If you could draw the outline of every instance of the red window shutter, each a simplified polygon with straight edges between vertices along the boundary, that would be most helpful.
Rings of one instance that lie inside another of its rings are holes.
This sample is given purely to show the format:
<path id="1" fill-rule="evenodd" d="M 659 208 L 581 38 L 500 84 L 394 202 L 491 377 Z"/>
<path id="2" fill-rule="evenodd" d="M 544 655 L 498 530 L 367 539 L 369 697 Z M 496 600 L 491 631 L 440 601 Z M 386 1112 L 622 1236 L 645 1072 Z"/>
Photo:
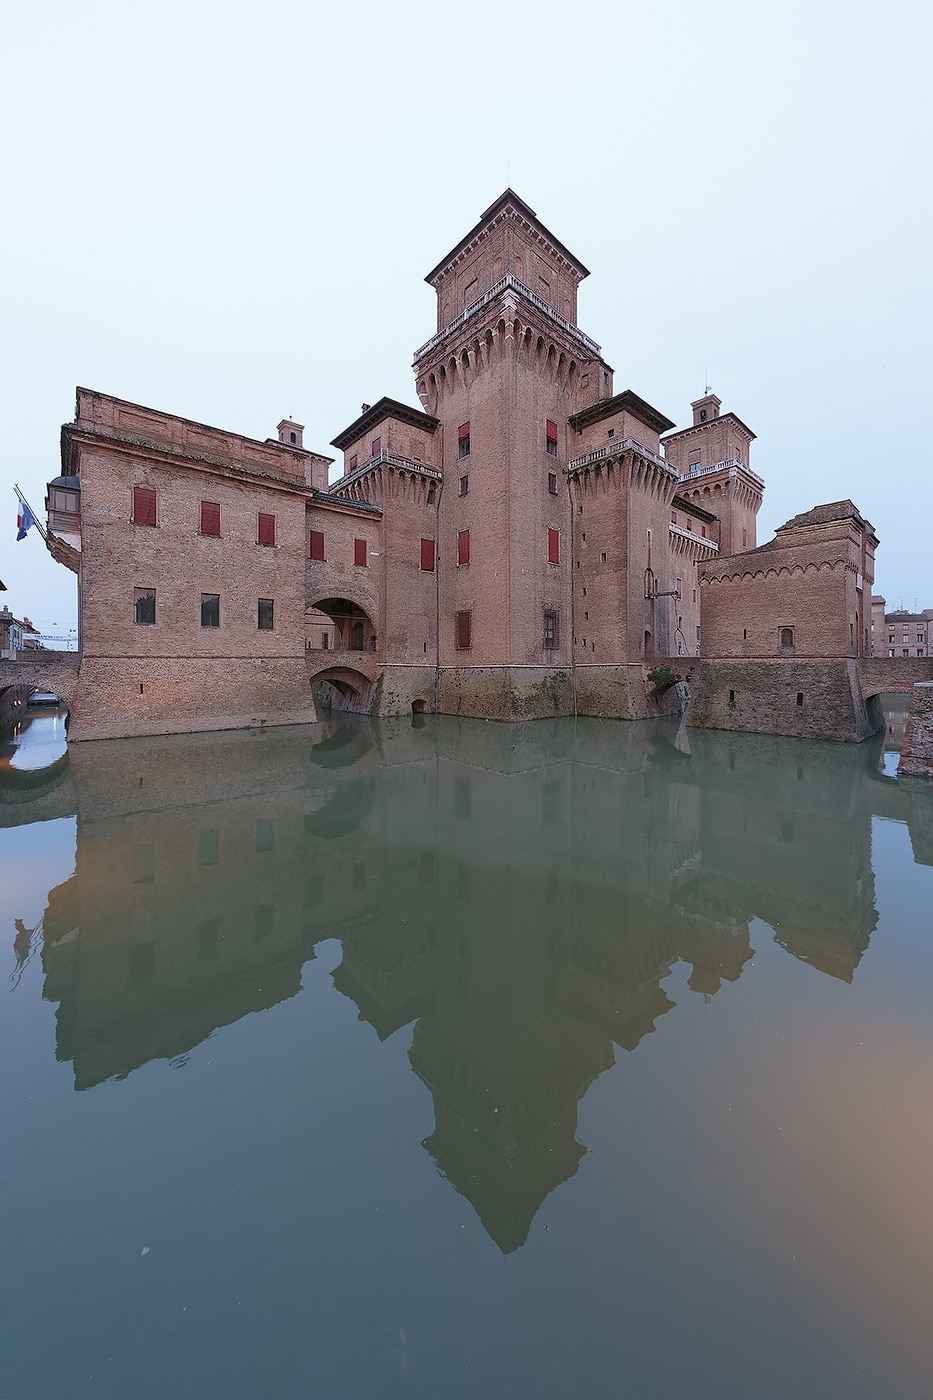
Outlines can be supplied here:
<path id="1" fill-rule="evenodd" d="M 347 469 L 350 472 L 354 471 L 357 467 L 358 463 L 358 458 L 357 454 L 352 454 L 349 459 Z"/>
<path id="2" fill-rule="evenodd" d="M 258 541 L 260 545 L 269 546 L 275 546 L 275 515 L 260 512 L 258 518 Z"/>
<path id="3" fill-rule="evenodd" d="M 367 541 L 364 539 L 354 539 L 354 566 L 367 566 Z"/>
<path id="4" fill-rule="evenodd" d="M 548 528 L 548 562 L 552 564 L 560 564 L 560 530 Z"/>
<path id="5" fill-rule="evenodd" d="M 200 534 L 207 536 L 220 537 L 220 503 L 201 501 L 201 513 Z"/>
<path id="6" fill-rule="evenodd" d="M 470 438 L 470 426 L 469 421 L 459 426 L 458 431 L 458 441 L 462 441 Z"/>
<path id="7" fill-rule="evenodd" d="M 458 565 L 468 565 L 470 562 L 470 530 L 463 530 L 458 532 Z"/>
<path id="8" fill-rule="evenodd" d="M 421 538 L 421 564 L 420 566 L 423 571 L 433 571 L 435 564 L 435 539 Z"/>
<path id="9" fill-rule="evenodd" d="M 135 523 L 150 526 L 156 526 L 156 493 L 154 489 L 135 487 L 133 502 L 133 519 Z"/>
<path id="10" fill-rule="evenodd" d="M 558 427 L 556 423 L 550 420 L 547 420 L 546 427 L 546 433 L 547 441 L 550 442 L 557 443 L 558 439 Z"/>
<path id="11" fill-rule="evenodd" d="M 456 644 L 458 649 L 468 649 L 471 645 L 471 611 L 461 611 L 456 613 Z"/>
<path id="12" fill-rule="evenodd" d="M 325 556 L 325 537 L 322 531 L 310 530 L 310 558 L 313 560 L 324 560 Z"/>
<path id="13" fill-rule="evenodd" d="M 375 457 L 379 455 L 381 451 L 381 437 L 377 437 L 372 440 L 371 449 L 371 456 Z"/>

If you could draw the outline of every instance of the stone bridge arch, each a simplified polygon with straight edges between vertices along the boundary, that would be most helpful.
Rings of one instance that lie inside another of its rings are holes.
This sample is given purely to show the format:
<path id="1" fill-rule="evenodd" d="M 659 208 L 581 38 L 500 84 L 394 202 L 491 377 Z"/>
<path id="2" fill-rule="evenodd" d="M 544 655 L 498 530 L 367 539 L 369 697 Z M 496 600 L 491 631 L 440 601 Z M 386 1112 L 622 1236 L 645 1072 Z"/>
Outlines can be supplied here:
<path id="1" fill-rule="evenodd" d="M 48 691 L 57 694 L 72 718 L 75 712 L 79 678 L 80 658 L 76 652 L 48 652 L 21 653 L 21 659 L 14 661 L 0 661 L 0 689 L 15 684 L 26 684 L 36 691 Z"/>
<path id="2" fill-rule="evenodd" d="M 926 681 L 933 681 L 933 658 L 877 657 L 861 658 L 858 663 L 859 679 L 864 700 L 868 702 L 877 695 L 900 693 L 912 694 L 915 684 Z"/>
<path id="3" fill-rule="evenodd" d="M 376 667 L 371 660 L 359 668 L 347 665 L 325 664 L 311 670 L 309 683 L 318 715 L 334 711 L 345 711 L 351 713 L 366 714 L 370 712 L 373 697 Z"/>

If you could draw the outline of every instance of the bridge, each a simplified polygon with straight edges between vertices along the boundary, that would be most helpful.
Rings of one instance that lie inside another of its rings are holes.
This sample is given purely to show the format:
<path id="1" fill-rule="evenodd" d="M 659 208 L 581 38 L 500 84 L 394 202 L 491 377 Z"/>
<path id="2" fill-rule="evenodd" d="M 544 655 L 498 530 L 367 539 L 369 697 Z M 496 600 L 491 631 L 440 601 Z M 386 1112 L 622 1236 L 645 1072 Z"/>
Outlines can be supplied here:
<path id="1" fill-rule="evenodd" d="M 863 696 L 866 701 L 879 694 L 890 693 L 912 693 L 914 686 L 919 683 L 933 681 L 933 657 L 921 658 L 872 657 L 858 659 L 857 668 Z"/>
<path id="2" fill-rule="evenodd" d="M 55 693 L 70 711 L 73 705 L 77 689 L 80 664 L 80 656 L 77 652 L 37 651 L 21 653 L 18 661 L 0 660 L 0 690 L 12 684 L 26 684 L 38 691 L 47 691 Z"/>

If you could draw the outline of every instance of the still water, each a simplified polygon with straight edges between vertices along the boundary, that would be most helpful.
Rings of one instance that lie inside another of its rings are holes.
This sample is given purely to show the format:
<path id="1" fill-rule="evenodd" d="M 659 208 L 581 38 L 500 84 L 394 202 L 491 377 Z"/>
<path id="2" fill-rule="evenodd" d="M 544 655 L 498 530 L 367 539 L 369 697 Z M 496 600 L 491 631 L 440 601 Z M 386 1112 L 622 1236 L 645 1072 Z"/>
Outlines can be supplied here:
<path id="1" fill-rule="evenodd" d="M 690 732 L 663 725 L 560 721 L 511 726 L 419 717 L 406 721 L 74 745 L 66 765 L 30 785 L 0 782 L 0 1126 L 0 1393 L 7 1400 L 273 1397 L 277 1400 L 568 1400 L 929 1397 L 933 1391 L 933 792 L 885 777 L 882 748 Z"/>

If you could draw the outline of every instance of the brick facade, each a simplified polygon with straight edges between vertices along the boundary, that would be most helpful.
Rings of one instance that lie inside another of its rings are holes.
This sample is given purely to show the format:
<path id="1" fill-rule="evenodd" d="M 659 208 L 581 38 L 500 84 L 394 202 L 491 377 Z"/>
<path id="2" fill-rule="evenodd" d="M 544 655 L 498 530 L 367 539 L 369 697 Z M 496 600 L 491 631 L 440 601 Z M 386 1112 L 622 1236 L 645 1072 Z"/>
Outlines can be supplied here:
<path id="1" fill-rule="evenodd" d="M 329 458 L 304 448 L 302 425 L 283 419 L 273 439 L 257 441 L 79 389 L 75 422 L 63 428 L 63 475 L 48 488 L 52 553 L 79 571 L 81 665 L 71 734 L 85 737 L 298 722 L 330 704 L 388 715 L 422 709 L 502 719 L 578 714 L 635 718 L 659 711 L 659 700 L 648 674 L 663 657 L 682 665 L 699 655 L 740 659 L 847 660 L 868 650 L 874 534 L 853 508 L 825 507 L 788 523 L 768 546 L 754 547 L 763 483 L 748 465 L 753 432 L 710 391 L 693 403 L 693 424 L 683 430 L 629 388 L 617 393 L 603 351 L 576 324 L 577 287 L 588 271 L 508 189 L 426 278 L 438 295 L 438 330 L 413 358 L 418 408 L 385 397 L 362 411 L 332 442 L 343 458 L 340 478 L 328 485 Z"/>

